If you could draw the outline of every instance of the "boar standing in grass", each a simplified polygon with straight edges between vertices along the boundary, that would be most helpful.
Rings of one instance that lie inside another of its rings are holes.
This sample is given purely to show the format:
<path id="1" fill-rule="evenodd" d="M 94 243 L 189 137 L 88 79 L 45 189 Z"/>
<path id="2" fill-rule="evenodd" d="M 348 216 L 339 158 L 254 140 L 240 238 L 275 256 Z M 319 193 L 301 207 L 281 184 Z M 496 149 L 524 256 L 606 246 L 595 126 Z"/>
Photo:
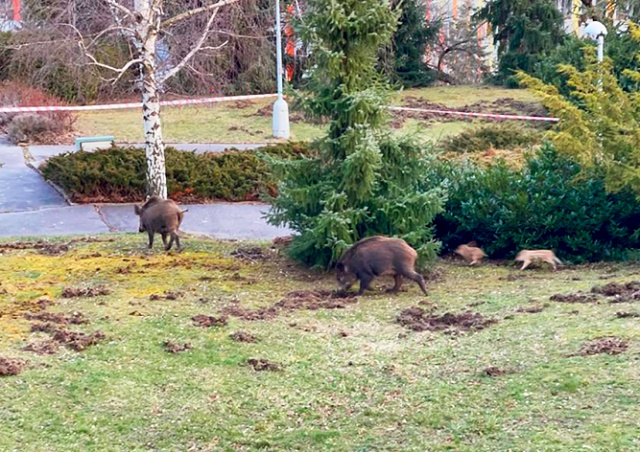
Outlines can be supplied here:
<path id="1" fill-rule="evenodd" d="M 148 248 L 152 249 L 155 233 L 160 233 L 166 251 L 170 250 L 175 240 L 179 252 L 181 248 L 178 231 L 184 216 L 184 211 L 172 200 L 165 200 L 157 196 L 152 196 L 143 205 L 135 205 L 135 213 L 140 217 L 139 232 L 147 231 L 149 238 L 149 243 Z M 171 236 L 167 244 L 167 235 Z"/>
<path id="2" fill-rule="evenodd" d="M 549 250 L 521 250 L 515 259 L 516 262 L 520 261 L 524 263 L 523 264 L 520 270 L 526 269 L 532 262 L 539 261 L 543 261 L 549 263 L 555 271 L 557 269 L 556 264 L 564 265 L 559 259 L 558 259 L 553 251 Z"/>
<path id="3" fill-rule="evenodd" d="M 462 257 L 468 262 L 470 266 L 474 265 L 480 262 L 486 255 L 483 250 L 475 246 L 470 245 L 475 242 L 471 242 L 466 245 L 461 245 L 456 248 L 455 253 Z"/>
<path id="4" fill-rule="evenodd" d="M 345 252 L 337 264 L 337 279 L 340 293 L 344 293 L 348 289 L 358 280 L 360 281 L 359 295 L 363 294 L 375 277 L 385 274 L 394 274 L 395 286 L 387 291 L 396 292 L 400 289 L 403 282 L 403 277 L 409 278 L 417 283 L 425 295 L 428 295 L 423 277 L 415 271 L 415 263 L 419 254 L 402 239 L 379 236 L 374 236 L 362 239 Z"/>

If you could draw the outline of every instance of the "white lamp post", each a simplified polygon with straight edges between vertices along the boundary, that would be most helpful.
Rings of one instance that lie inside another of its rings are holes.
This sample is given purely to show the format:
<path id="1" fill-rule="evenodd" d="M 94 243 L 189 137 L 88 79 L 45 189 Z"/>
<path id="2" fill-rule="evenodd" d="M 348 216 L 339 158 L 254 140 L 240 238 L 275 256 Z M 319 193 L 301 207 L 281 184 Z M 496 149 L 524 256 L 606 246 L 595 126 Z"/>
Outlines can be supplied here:
<path id="1" fill-rule="evenodd" d="M 276 25 L 275 29 L 276 35 L 276 47 L 277 69 L 277 91 L 278 97 L 273 107 L 273 137 L 280 138 L 289 139 L 290 133 L 288 106 L 283 97 L 283 75 L 282 52 L 281 31 L 280 8 L 280 0 L 276 0 Z"/>
<path id="2" fill-rule="evenodd" d="M 596 39 L 598 44 L 597 51 L 597 56 L 598 62 L 602 62 L 604 57 L 604 39 L 608 32 L 607 28 L 600 22 L 596 20 L 593 20 L 585 27 L 584 32 L 585 36 L 591 39 Z"/>

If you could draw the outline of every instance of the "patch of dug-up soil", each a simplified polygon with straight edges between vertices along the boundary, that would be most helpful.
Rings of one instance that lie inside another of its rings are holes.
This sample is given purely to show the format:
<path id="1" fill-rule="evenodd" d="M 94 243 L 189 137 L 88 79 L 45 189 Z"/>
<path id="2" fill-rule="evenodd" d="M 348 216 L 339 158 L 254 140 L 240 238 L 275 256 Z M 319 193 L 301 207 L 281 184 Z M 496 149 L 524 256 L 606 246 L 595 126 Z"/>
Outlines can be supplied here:
<path id="1" fill-rule="evenodd" d="M 163 343 L 164 349 L 166 352 L 175 354 L 187 351 L 193 348 L 191 344 L 190 343 L 186 343 L 180 344 L 169 341 L 166 341 Z"/>
<path id="2" fill-rule="evenodd" d="M 89 334 L 77 331 L 73 331 L 63 328 L 59 328 L 55 325 L 51 323 L 37 323 L 31 325 L 31 332 L 44 332 L 51 335 L 53 341 L 66 346 L 71 349 L 77 351 L 82 351 L 88 347 L 96 344 L 105 339 L 106 335 L 101 331 L 97 330 Z"/>
<path id="3" fill-rule="evenodd" d="M 261 248 L 257 247 L 245 248 L 247 247 L 240 247 L 235 250 L 231 252 L 230 255 L 239 259 L 250 260 L 264 260 L 268 258 L 268 257 Z"/>
<path id="4" fill-rule="evenodd" d="M 233 333 L 228 336 L 233 340 L 237 342 L 254 343 L 258 342 L 258 338 L 255 336 L 249 333 L 242 331 L 238 331 Z"/>
<path id="5" fill-rule="evenodd" d="M 18 359 L 13 359 L 7 358 L 0 356 L 0 377 L 5 376 L 12 376 L 17 375 L 22 372 L 27 363 L 25 361 Z"/>
<path id="6" fill-rule="evenodd" d="M 616 312 L 616 318 L 636 318 L 640 317 L 640 313 L 636 312 Z"/>
<path id="7" fill-rule="evenodd" d="M 479 113 L 510 114 L 521 114 L 535 116 L 547 116 L 548 112 L 544 107 L 537 103 L 531 102 L 519 101 L 512 98 L 501 98 L 491 102 L 478 102 L 461 106 L 455 108 L 451 108 L 443 104 L 429 102 L 427 100 L 412 96 L 407 96 L 404 101 L 404 106 L 414 108 L 433 110 L 440 110 Z M 456 115 L 445 115 L 428 112 L 393 111 L 394 117 L 409 118 L 413 118 L 425 120 L 436 120 L 440 122 L 463 121 L 471 122 L 475 119 L 469 117 Z"/>
<path id="8" fill-rule="evenodd" d="M 164 295 L 153 294 L 149 296 L 149 299 L 153 301 L 162 300 L 162 299 L 167 300 L 176 300 L 181 297 L 184 296 L 184 293 L 179 291 L 174 292 L 170 291 L 165 291 Z"/>
<path id="9" fill-rule="evenodd" d="M 539 313 L 543 311 L 547 306 L 546 304 L 542 305 L 524 306 L 516 309 L 516 312 L 523 313 L 531 313 L 531 314 L 535 313 Z"/>
<path id="10" fill-rule="evenodd" d="M 628 343 L 626 340 L 613 336 L 609 336 L 607 337 L 599 338 L 585 343 L 578 354 L 582 356 L 586 356 L 600 354 L 616 355 L 628 350 Z M 569 356 L 575 356 L 574 354 Z"/>
<path id="11" fill-rule="evenodd" d="M 278 364 L 273 362 L 263 358 L 254 359 L 256 358 L 251 358 L 246 361 L 255 371 L 280 371 L 282 367 Z"/>
<path id="12" fill-rule="evenodd" d="M 68 287 L 63 290 L 61 296 L 64 298 L 87 297 L 94 297 L 98 296 L 107 295 L 111 293 L 110 289 L 104 286 L 95 286 L 97 287 L 83 288 L 78 288 Z"/>
<path id="13" fill-rule="evenodd" d="M 191 318 L 193 322 L 195 326 L 203 327 L 226 326 L 228 322 L 228 317 L 226 316 L 217 317 L 204 315 L 197 315 Z"/>
<path id="14" fill-rule="evenodd" d="M 223 314 L 238 317 L 244 320 L 266 320 L 271 319 L 277 316 L 283 311 L 307 310 L 330 309 L 342 309 L 347 307 L 347 305 L 357 303 L 358 299 L 356 296 L 350 295 L 344 297 L 334 292 L 322 290 L 312 291 L 303 290 L 289 292 L 283 299 L 271 306 L 254 310 L 250 310 L 237 306 L 231 306 L 223 309 Z"/>
<path id="15" fill-rule="evenodd" d="M 592 294 L 588 294 L 581 292 L 574 292 L 576 293 L 562 294 L 556 294 L 551 296 L 549 300 L 564 303 L 598 303 L 598 297 Z"/>
<path id="16" fill-rule="evenodd" d="M 619 283 L 613 282 L 600 286 L 594 286 L 590 291 L 595 294 L 600 294 L 606 297 L 613 297 L 609 302 L 611 303 L 634 302 L 640 300 L 640 281 L 633 281 L 625 283 Z"/>
<path id="17" fill-rule="evenodd" d="M 75 312 L 69 316 L 47 312 L 40 312 L 35 314 L 31 313 L 24 314 L 27 320 L 35 320 L 44 322 L 48 322 L 60 324 L 72 324 L 77 325 L 84 324 L 88 324 L 89 320 L 80 312 Z"/>
<path id="18" fill-rule="evenodd" d="M 497 377 L 506 375 L 513 372 L 512 371 L 498 368 L 498 367 L 493 366 L 485 368 L 481 371 L 481 375 L 489 377 Z"/>
<path id="19" fill-rule="evenodd" d="M 59 344 L 52 340 L 45 340 L 47 341 L 33 342 L 26 345 L 23 350 L 32 352 L 37 354 L 44 355 L 52 355 L 58 352 L 59 348 Z"/>
<path id="20" fill-rule="evenodd" d="M 422 308 L 416 307 L 412 307 L 404 310 L 397 316 L 397 322 L 403 326 L 414 331 L 441 331 L 445 330 L 454 331 L 480 330 L 491 324 L 496 323 L 498 320 L 485 318 L 479 313 L 468 311 L 458 314 L 445 313 L 443 316 L 429 316 Z"/>
<path id="21" fill-rule="evenodd" d="M 34 242 L 17 242 L 0 244 L 0 254 L 7 250 L 37 249 L 39 253 L 46 255 L 59 255 L 68 251 L 69 249 L 68 244 L 61 244 L 51 243 L 41 240 Z"/>

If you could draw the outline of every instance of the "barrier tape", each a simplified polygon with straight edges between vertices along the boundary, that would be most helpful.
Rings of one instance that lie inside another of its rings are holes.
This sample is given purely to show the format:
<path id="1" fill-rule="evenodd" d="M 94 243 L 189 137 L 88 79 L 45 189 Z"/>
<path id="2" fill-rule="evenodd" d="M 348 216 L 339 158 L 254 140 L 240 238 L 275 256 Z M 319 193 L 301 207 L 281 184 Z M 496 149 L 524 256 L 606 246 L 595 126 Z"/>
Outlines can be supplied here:
<path id="1" fill-rule="evenodd" d="M 534 116 L 516 115 L 496 114 L 482 113 L 464 112 L 449 110 L 439 110 L 425 109 L 406 107 L 394 107 L 388 107 L 388 109 L 395 111 L 407 111 L 423 113 L 428 113 L 446 115 L 452 115 L 483 118 L 498 119 L 540 121 L 553 122 L 559 122 L 560 118 Z"/>
<path id="2" fill-rule="evenodd" d="M 0 113 L 40 112 L 59 111 L 82 111 L 105 110 L 115 109 L 142 108 L 142 102 L 135 102 L 133 103 L 107 104 L 99 105 L 73 106 L 50 106 L 28 107 L 0 107 Z M 277 97 L 277 94 L 263 94 L 261 95 L 249 95 L 224 97 L 206 98 L 189 99 L 166 101 L 160 101 L 161 106 L 194 105 L 199 104 L 258 99 Z"/>
<path id="3" fill-rule="evenodd" d="M 394 111 L 407 111 L 421 113 L 425 113 L 494 119 L 558 122 L 559 118 L 533 116 L 464 112 L 449 110 L 423 109 L 419 108 L 389 106 L 388 109 Z M 47 106 L 25 107 L 0 107 L 0 113 L 42 112 L 61 111 L 88 111 L 117 109 L 142 108 L 142 102 L 127 103 L 78 106 Z M 222 97 L 188 99 L 167 101 L 161 101 L 159 105 L 166 106 L 193 105 L 200 104 L 270 98 L 277 97 L 277 94 L 261 94 L 259 95 L 249 95 Z"/>

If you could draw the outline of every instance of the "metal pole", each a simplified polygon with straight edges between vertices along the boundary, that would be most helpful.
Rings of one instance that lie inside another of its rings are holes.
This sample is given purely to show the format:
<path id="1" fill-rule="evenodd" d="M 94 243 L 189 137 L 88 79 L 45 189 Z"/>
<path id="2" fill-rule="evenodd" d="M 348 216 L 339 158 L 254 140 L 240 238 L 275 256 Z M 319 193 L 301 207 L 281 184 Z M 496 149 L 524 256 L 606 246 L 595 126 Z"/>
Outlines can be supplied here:
<path id="1" fill-rule="evenodd" d="M 602 63 L 604 58 L 604 35 L 600 34 L 597 39 L 597 59 L 599 63 Z"/>
<path id="2" fill-rule="evenodd" d="M 282 51 L 281 31 L 280 8 L 280 0 L 276 0 L 276 24 L 275 28 L 276 38 L 277 77 L 277 91 L 278 97 L 273 107 L 273 137 L 280 138 L 288 139 L 290 134 L 288 106 L 283 97 L 283 76 Z"/>

